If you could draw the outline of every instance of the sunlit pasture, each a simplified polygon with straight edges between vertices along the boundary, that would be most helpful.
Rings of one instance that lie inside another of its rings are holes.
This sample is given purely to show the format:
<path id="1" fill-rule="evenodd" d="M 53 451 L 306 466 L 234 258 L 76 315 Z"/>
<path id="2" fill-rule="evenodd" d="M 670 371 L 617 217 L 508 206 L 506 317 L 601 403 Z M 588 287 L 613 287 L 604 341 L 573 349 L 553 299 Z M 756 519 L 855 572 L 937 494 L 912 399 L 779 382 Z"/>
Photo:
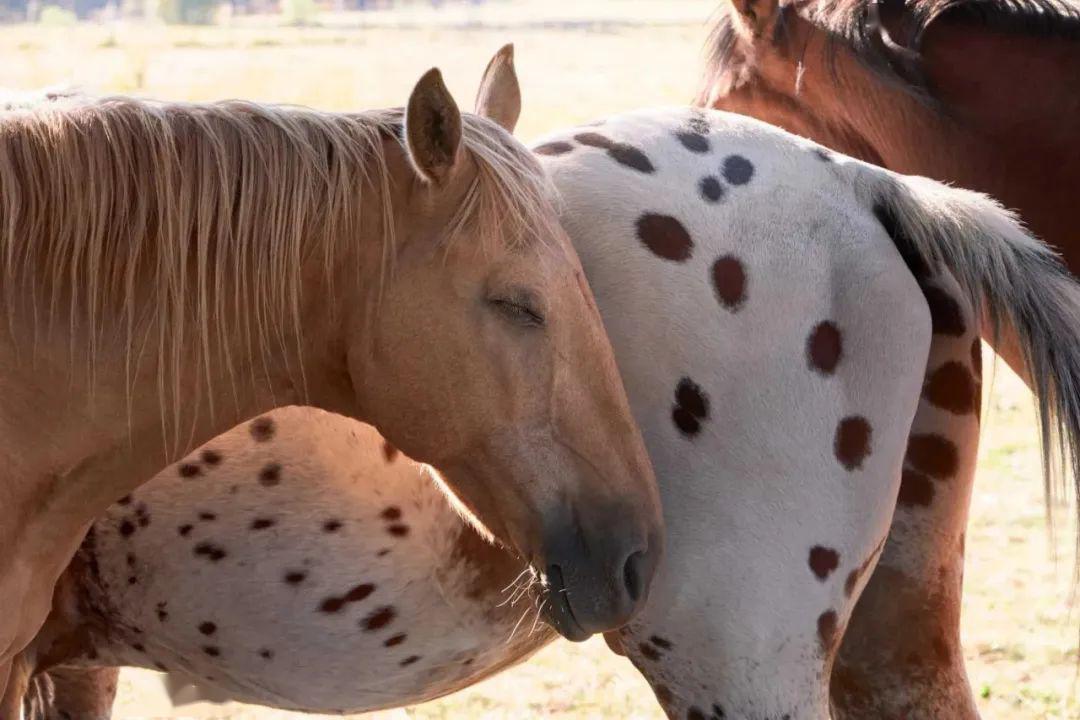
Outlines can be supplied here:
<path id="1" fill-rule="evenodd" d="M 101 26 L 0 28 L 0 86 L 25 88 L 68 83 L 99 93 L 124 93 L 178 100 L 205 100 L 236 97 L 344 110 L 403 104 L 414 81 L 431 65 L 439 65 L 462 107 L 470 107 L 480 73 L 495 48 L 513 40 L 525 98 L 519 136 L 528 139 L 546 131 L 624 109 L 648 105 L 687 103 L 693 93 L 711 2 L 699 0 L 597 0 L 593 2 L 508 2 L 469 12 L 470 28 L 459 18 L 416 10 L 401 16 L 320 16 L 321 27 L 276 28 L 272 19 L 232 19 L 230 27 Z M 994 381 L 984 388 L 988 398 L 979 472 L 967 541 L 963 635 L 971 680 L 986 718 L 1079 718 L 1077 642 L 1080 620 L 1072 611 L 1073 528 L 1069 508 L 1060 507 L 1054 548 L 1047 533 L 1031 400 L 1024 386 L 999 362 Z M 555 643 L 527 663 L 457 695 L 421 706 L 369 716 L 376 718 L 662 718 L 650 691 L 628 662 L 611 654 L 600 640 L 583 644 Z M 173 716 L 238 720 L 303 717 L 239 705 L 194 704 L 172 709 L 154 672 L 130 671 L 123 675 L 116 718 Z"/>

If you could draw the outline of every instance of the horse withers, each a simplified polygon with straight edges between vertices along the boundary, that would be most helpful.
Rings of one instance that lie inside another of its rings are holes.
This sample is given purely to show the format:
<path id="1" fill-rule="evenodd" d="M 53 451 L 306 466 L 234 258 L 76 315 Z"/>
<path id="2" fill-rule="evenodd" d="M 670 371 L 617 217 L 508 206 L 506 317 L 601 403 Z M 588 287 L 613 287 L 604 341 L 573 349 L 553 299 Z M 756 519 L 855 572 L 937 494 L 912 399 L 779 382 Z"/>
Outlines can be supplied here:
<path id="1" fill-rule="evenodd" d="M 537 571 L 550 596 L 544 612 L 564 635 L 577 639 L 624 624 L 642 606 L 662 545 L 662 522 L 654 476 L 582 269 L 551 205 L 550 188 L 536 159 L 509 135 L 520 109 L 519 90 L 508 47 L 487 67 L 472 115 L 461 115 L 435 69 L 420 78 L 405 109 L 339 114 L 234 102 L 197 105 L 67 97 L 0 114 L 0 237 L 6 341 L 0 348 L 4 399 L 0 406 L 0 453 L 7 470 L 0 484 L 5 510 L 0 526 L 0 665 L 3 669 L 39 630 L 58 578 L 95 518 L 169 462 L 248 418 L 253 437 L 268 442 L 277 430 L 265 411 L 297 401 L 369 421 L 407 453 L 438 468 L 463 503 Z M 270 463 L 262 480 L 288 497 L 289 486 Z M 185 468 L 189 480 L 200 478 L 211 459 Z M 7 692 L 8 713 L 21 690 Z"/>

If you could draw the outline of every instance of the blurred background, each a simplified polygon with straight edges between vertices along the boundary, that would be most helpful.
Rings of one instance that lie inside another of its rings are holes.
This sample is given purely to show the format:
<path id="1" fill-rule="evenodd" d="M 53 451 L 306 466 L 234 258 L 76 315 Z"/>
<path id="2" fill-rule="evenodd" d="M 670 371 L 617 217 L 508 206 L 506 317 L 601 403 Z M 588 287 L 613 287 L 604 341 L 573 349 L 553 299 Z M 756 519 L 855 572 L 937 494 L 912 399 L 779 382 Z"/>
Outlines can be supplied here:
<path id="1" fill-rule="evenodd" d="M 554 129 L 640 106 L 688 103 L 696 85 L 713 0 L 43 0 L 0 0 L 0 87 L 18 90 L 67 85 L 98 94 L 121 93 L 175 100 L 245 99 L 302 104 L 332 111 L 403 105 L 415 80 L 430 66 L 440 66 L 460 105 L 470 109 L 480 74 L 494 50 L 512 40 L 525 99 L 518 135 L 525 141 Z M 1077 641 L 1080 619 L 1073 611 L 1073 524 L 1068 507 L 1058 506 L 1054 538 L 1047 531 L 1031 397 L 1006 366 L 998 362 L 986 392 L 980 466 L 967 541 L 963 636 L 970 677 L 985 718 L 1048 719 L 1079 718 Z M 598 638 L 578 646 L 560 640 L 523 665 L 448 699 L 365 718 L 437 718 L 663 718 L 650 690 L 625 659 L 614 656 Z M 155 673 L 131 670 L 123 674 L 115 718 L 177 717 L 264 720 L 309 717 L 233 704 L 202 703 L 172 708 Z"/>
<path id="2" fill-rule="evenodd" d="M 582 119 L 650 103 L 686 103 L 692 92 L 707 20 L 714 6 L 712 0 L 276 0 L 85 0 L 0 0 L 0 28 L 0 87 L 28 88 L 67 82 L 95 92 L 126 93 L 170 99 L 205 100 L 238 97 L 254 100 L 304 104 L 335 111 L 403 105 L 415 80 L 430 66 L 438 64 L 462 105 L 470 109 L 480 74 L 495 50 L 507 41 L 515 41 L 526 100 L 519 136 L 528 137 Z"/>

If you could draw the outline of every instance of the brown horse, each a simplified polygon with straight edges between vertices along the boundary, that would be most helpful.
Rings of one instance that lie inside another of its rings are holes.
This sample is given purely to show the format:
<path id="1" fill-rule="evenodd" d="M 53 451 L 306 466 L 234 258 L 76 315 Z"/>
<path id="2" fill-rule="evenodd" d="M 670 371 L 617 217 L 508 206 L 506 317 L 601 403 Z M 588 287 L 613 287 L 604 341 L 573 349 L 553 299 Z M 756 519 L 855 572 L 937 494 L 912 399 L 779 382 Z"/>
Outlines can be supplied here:
<path id="1" fill-rule="evenodd" d="M 727 0 L 721 7 L 710 42 L 709 60 L 697 103 L 757 117 L 857 157 L 903 173 L 923 175 L 988 193 L 1016 211 L 1033 231 L 1059 250 L 1074 275 L 1080 273 L 1080 232 L 1076 231 L 1075 206 L 1080 176 L 1080 7 L 1071 0 L 832 0 L 786 3 L 775 0 Z M 900 504 L 881 563 L 856 610 L 833 679 L 833 707 L 839 717 L 937 717 L 964 718 L 976 716 L 959 651 L 959 610 L 963 538 L 971 487 L 964 484 L 929 506 Z M 988 327 L 983 334 L 999 354 L 1026 379 L 1031 377 L 1017 355 L 1013 328 L 1004 327 L 999 337 Z M 959 448 L 959 457 L 975 457 L 973 445 Z M 895 636 L 897 627 L 906 627 L 902 643 Z"/>
<path id="2" fill-rule="evenodd" d="M 438 468 L 464 504 L 547 580 L 549 618 L 564 635 L 578 638 L 624 624 L 643 603 L 661 545 L 662 522 L 654 476 L 577 256 L 558 223 L 548 183 L 537 161 L 510 134 L 520 111 L 520 94 L 509 47 L 495 56 L 481 83 L 475 115 L 461 115 L 436 69 L 422 76 L 405 108 L 346 115 L 235 102 L 201 105 L 68 98 L 0 112 L 0 270 L 5 339 L 0 346 L 0 459 L 6 469 L 0 483 L 0 690 L 8 686 L 0 717 L 14 717 L 25 677 L 8 682 L 12 658 L 32 639 L 49 610 L 54 584 L 96 516 L 178 456 L 243 421 L 286 403 L 309 404 L 371 422 L 404 451 Z M 279 457 L 269 461 L 251 481 L 288 491 Z M 197 481 L 219 458 L 207 453 L 180 468 L 182 479 Z M 269 447 L 276 431 L 272 419 L 261 415 L 247 425 L 253 438 Z M 204 553 L 214 563 L 227 551 L 209 545 Z M 147 526 L 154 518 L 146 513 L 132 522 Z"/>

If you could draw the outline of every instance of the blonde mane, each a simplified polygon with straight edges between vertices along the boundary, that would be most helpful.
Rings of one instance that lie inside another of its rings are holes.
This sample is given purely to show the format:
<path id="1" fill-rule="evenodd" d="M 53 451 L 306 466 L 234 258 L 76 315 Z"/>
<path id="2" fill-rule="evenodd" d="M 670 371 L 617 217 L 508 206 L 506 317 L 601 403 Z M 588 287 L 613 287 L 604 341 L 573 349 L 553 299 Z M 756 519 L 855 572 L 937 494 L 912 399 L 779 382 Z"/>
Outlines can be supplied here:
<path id="1" fill-rule="evenodd" d="M 11 103 L 0 110 L 0 258 L 8 313 L 29 302 L 34 324 L 67 320 L 73 341 L 86 346 L 92 388 L 94 359 L 102 342 L 126 342 L 126 375 L 129 386 L 145 353 L 156 353 L 161 403 L 179 413 L 182 367 L 195 357 L 209 384 L 214 363 L 225 363 L 235 393 L 235 365 L 229 349 L 239 338 L 250 357 L 301 347 L 302 262 L 320 252 L 329 278 L 350 244 L 360 240 L 362 199 L 372 191 L 380 207 L 384 246 L 381 278 L 392 270 L 394 209 L 384 142 L 401 134 L 402 109 L 340 114 L 238 101 L 203 104 L 161 103 L 124 98 L 91 99 L 75 95 L 32 104 Z M 547 182 L 534 158 L 495 124 L 467 114 L 463 118 L 463 147 L 476 161 L 477 175 L 447 229 L 449 239 L 468 233 L 493 252 L 546 236 L 554 219 Z"/>

